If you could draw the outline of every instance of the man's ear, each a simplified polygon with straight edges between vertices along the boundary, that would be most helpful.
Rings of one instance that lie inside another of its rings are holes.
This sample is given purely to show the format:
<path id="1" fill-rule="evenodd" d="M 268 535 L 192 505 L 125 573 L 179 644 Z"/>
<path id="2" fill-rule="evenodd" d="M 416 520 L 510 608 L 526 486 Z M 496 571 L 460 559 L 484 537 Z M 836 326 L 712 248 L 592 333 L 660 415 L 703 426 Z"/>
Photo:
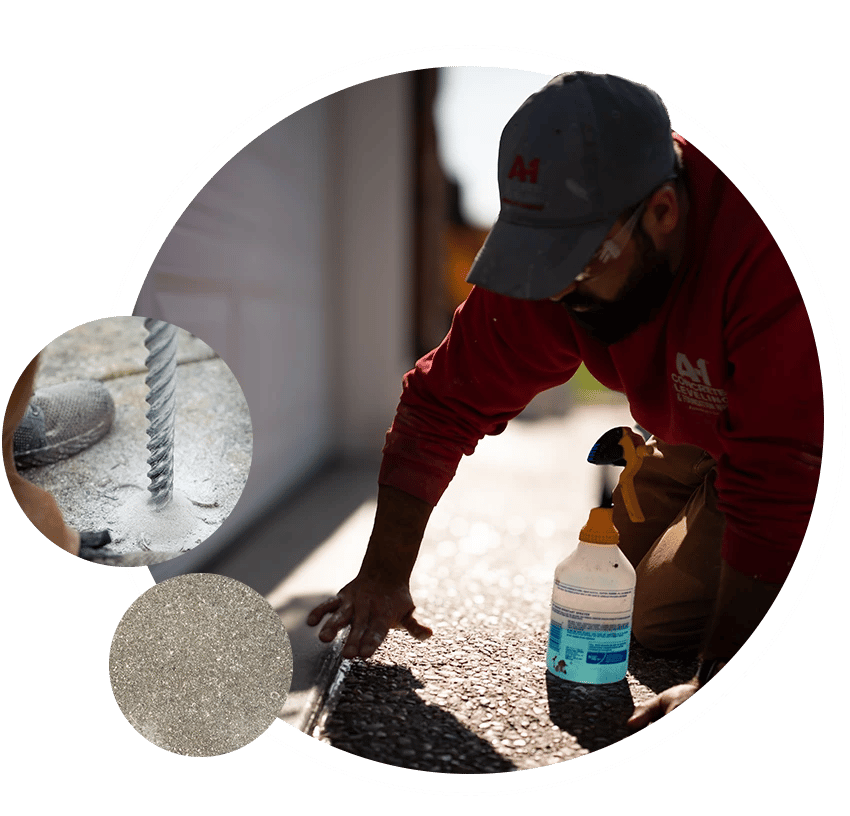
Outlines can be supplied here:
<path id="1" fill-rule="evenodd" d="M 642 218 L 642 225 L 646 233 L 651 236 L 656 246 L 662 248 L 667 244 L 670 234 L 675 230 L 681 216 L 681 208 L 675 188 L 672 183 L 667 183 L 654 192 L 647 203 L 646 209 Z"/>

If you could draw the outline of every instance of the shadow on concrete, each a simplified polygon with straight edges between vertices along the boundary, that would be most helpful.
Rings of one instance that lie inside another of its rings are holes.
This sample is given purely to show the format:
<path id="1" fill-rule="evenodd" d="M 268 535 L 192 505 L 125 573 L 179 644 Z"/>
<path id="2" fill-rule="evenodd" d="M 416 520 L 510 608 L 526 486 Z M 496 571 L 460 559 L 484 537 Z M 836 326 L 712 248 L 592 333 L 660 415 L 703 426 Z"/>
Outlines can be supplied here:
<path id="1" fill-rule="evenodd" d="M 574 683 L 558 678 L 547 671 L 546 686 L 550 719 L 554 725 L 576 738 L 580 746 L 590 751 L 599 750 L 633 733 L 626 728 L 626 722 L 635 708 L 627 680 L 601 685 L 589 685 Z"/>
<path id="2" fill-rule="evenodd" d="M 441 773 L 486 773 L 516 771 L 516 766 L 498 752 L 485 740 L 477 736 L 444 708 L 424 702 L 415 691 L 424 687 L 407 668 L 357 660 L 350 663 L 347 681 L 358 687 L 355 691 L 344 696 L 333 706 L 322 727 L 322 739 L 334 747 L 363 758 L 403 768 Z M 364 718 L 364 708 L 368 710 L 369 716 Z"/>
<path id="3" fill-rule="evenodd" d="M 638 685 L 632 688 L 627 679 L 614 683 L 595 686 L 570 682 L 559 679 L 547 671 L 546 682 L 550 718 L 553 724 L 576 738 L 581 746 L 590 751 L 598 750 L 635 733 L 626 727 L 626 723 L 634 708 L 666 689 L 689 680 L 695 672 L 696 662 L 695 657 L 673 658 L 656 655 L 632 638 L 629 654 L 629 674 Z"/>
<path id="4" fill-rule="evenodd" d="M 694 676 L 697 666 L 697 659 L 695 651 L 691 656 L 675 657 L 660 655 L 647 649 L 635 640 L 633 635 L 630 647 L 629 656 L 629 673 L 642 685 L 656 694 L 675 685 L 687 682 Z"/>

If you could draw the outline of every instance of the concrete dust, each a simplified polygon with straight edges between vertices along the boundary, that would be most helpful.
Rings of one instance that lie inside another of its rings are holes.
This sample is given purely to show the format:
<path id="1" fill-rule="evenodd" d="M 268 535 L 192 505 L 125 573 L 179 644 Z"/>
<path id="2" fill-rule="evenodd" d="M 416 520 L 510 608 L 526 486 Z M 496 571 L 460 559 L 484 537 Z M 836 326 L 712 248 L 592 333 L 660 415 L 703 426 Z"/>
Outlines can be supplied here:
<path id="1" fill-rule="evenodd" d="M 153 506 L 148 490 L 136 489 L 132 495 L 106 519 L 113 539 L 110 551 L 118 553 L 134 552 L 140 549 L 167 552 L 181 552 L 189 550 L 201 543 L 223 520 L 217 502 L 200 503 L 191 499 L 181 491 L 175 489 L 172 500 L 167 506 L 160 508 Z"/>
<path id="2" fill-rule="evenodd" d="M 79 531 L 109 530 L 113 542 L 102 549 L 104 553 L 171 552 L 177 555 L 204 542 L 230 515 L 247 481 L 252 455 L 253 440 L 249 410 L 243 394 L 229 368 L 205 343 L 181 330 L 176 377 L 176 407 L 174 445 L 174 500 L 160 512 L 148 503 L 147 397 L 146 370 L 137 364 L 147 355 L 139 318 L 112 318 L 81 326 L 50 344 L 42 354 L 36 388 L 67 379 L 86 377 L 102 380 L 115 401 L 115 418 L 110 432 L 98 443 L 65 461 L 24 471 L 24 477 L 53 494 L 67 523 Z"/>

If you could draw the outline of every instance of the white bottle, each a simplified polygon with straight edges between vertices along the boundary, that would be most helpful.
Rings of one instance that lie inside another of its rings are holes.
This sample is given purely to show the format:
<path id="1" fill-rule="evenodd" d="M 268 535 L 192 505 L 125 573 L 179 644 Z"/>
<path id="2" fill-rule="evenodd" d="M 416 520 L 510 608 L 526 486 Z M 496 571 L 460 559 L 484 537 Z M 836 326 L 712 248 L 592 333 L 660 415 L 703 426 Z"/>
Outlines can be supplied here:
<path id="1" fill-rule="evenodd" d="M 592 509 L 588 521 L 580 533 L 578 548 L 556 567 L 553 592 L 547 667 L 555 676 L 574 682 L 593 684 L 613 683 L 624 679 L 627 670 L 636 577 L 635 571 L 618 546 L 618 535 L 612 521 L 613 509 L 600 507 Z"/>

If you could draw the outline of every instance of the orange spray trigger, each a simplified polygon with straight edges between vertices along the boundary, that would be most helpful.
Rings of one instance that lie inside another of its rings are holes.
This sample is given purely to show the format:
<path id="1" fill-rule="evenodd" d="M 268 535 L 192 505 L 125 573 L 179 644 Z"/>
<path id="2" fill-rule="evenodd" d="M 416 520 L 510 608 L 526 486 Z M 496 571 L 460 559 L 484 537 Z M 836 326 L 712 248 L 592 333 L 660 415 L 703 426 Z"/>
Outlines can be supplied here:
<path id="1" fill-rule="evenodd" d="M 588 461 L 594 464 L 613 464 L 625 466 L 620 476 L 619 483 L 625 507 L 631 520 L 638 523 L 646 520 L 639 505 L 633 481 L 642 461 L 649 453 L 644 443 L 643 437 L 626 427 L 619 427 L 610 430 L 599 439 L 588 456 Z"/>

